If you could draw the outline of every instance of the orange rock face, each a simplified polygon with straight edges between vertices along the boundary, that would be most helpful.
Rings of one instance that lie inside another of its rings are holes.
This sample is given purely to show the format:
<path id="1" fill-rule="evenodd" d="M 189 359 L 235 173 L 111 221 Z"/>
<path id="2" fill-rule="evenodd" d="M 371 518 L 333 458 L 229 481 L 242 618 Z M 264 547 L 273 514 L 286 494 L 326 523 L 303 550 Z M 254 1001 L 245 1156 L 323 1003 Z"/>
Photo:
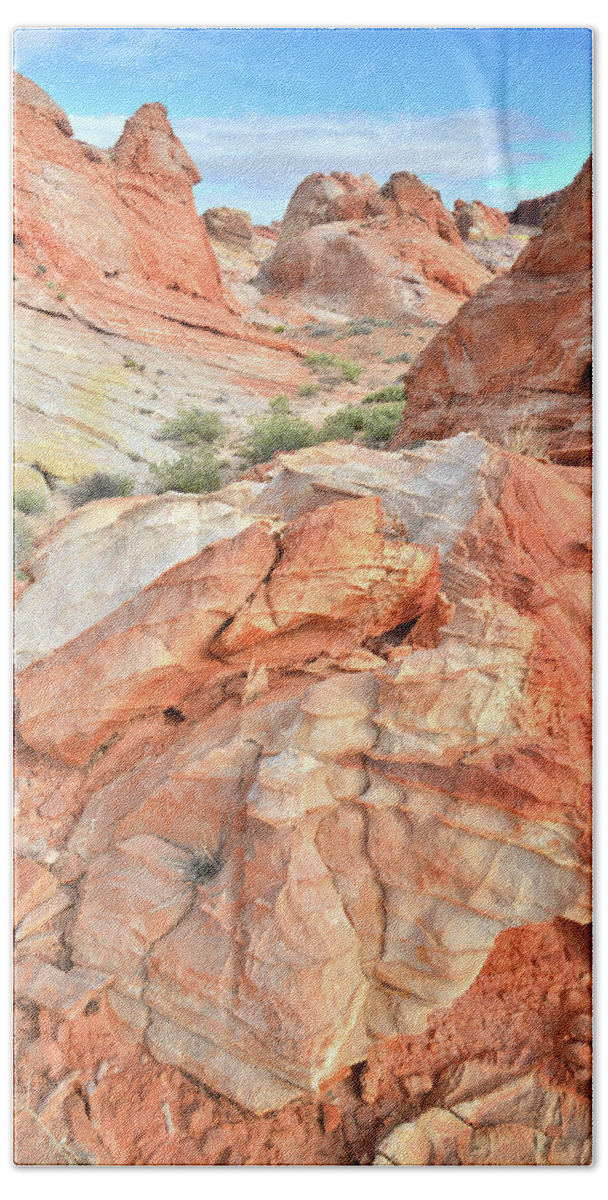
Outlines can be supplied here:
<path id="1" fill-rule="evenodd" d="M 447 437 L 464 430 L 476 430 L 495 443 L 558 463 L 574 465 L 589 463 L 591 456 L 591 159 L 569 187 L 563 191 L 547 219 L 542 233 L 530 241 L 509 272 L 479 291 L 432 341 L 408 379 L 408 401 L 404 418 L 393 444 L 401 447 L 419 439 Z"/>
<path id="2" fill-rule="evenodd" d="M 18 1124 L 20 1162 L 60 1147 L 86 1162 L 369 1162 L 429 1155 L 448 1161 L 585 1161 L 588 1154 L 588 954 L 583 929 L 589 919 L 589 473 L 506 453 L 468 434 L 413 451 L 389 453 L 331 444 L 280 457 L 239 501 L 246 525 L 159 574 L 128 599 L 102 597 L 86 631 L 43 654 L 40 644 L 20 677 L 17 826 L 20 1037 L 17 1076 L 31 1084 Z M 41 608 L 56 603 L 51 540 L 36 595 Z M 158 501 L 140 500 L 132 519 L 158 518 Z M 65 603 L 74 603 L 80 581 L 61 577 Z M 416 1126 L 423 1108 L 438 1114 Z M 458 1104 L 457 1127 L 444 1116 Z"/>
<path id="3" fill-rule="evenodd" d="M 219 268 L 204 225 L 195 208 L 192 187 L 200 178 L 196 167 L 173 132 L 163 104 L 145 104 L 128 120 L 116 146 L 104 151 L 75 140 L 67 117 L 44 91 L 27 78 L 16 75 L 14 99 L 15 159 L 15 272 L 33 281 L 40 292 L 51 281 L 59 290 L 65 310 L 96 327 L 154 344 L 180 344 L 180 329 L 200 329 L 277 347 L 275 338 L 261 336 L 238 319 L 233 302 L 223 293 Z"/>
<path id="4" fill-rule="evenodd" d="M 394 317 L 405 314 L 446 320 L 490 275 L 467 251 L 453 218 L 444 207 L 438 193 L 407 172 L 394 174 L 380 190 L 370 176 L 335 172 L 328 176 L 314 173 L 298 186 L 288 205 L 276 250 L 264 263 L 258 280 L 263 288 L 298 300 L 305 307 L 357 316 Z"/>
<path id="5" fill-rule="evenodd" d="M 498 209 L 486 205 L 478 200 L 468 203 L 457 198 L 454 205 L 454 219 L 462 238 L 490 237 L 508 234 L 510 228 L 508 216 Z"/>

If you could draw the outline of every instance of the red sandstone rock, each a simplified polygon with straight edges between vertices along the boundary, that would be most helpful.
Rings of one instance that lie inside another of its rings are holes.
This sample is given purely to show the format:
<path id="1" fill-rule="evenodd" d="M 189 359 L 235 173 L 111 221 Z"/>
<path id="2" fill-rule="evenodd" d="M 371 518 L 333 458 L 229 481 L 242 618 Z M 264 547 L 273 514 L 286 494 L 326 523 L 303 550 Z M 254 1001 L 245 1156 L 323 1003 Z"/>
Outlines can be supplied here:
<path id="1" fill-rule="evenodd" d="M 393 444 L 400 447 L 422 438 L 443 438 L 464 430 L 476 430 L 495 443 L 559 463 L 578 465 L 591 461 L 591 159 L 575 179 L 561 194 L 540 235 L 530 241 L 509 272 L 478 292 L 433 340 L 408 378 L 408 404 Z"/>
<path id="2" fill-rule="evenodd" d="M 251 244 L 254 232 L 250 215 L 246 211 L 225 207 L 206 210 L 203 214 L 203 219 L 208 233 L 211 238 L 227 245 L 239 248 L 246 248 Z"/>
<path id="3" fill-rule="evenodd" d="M 545 221 L 555 206 L 562 193 L 560 191 L 544 196 L 520 201 L 514 210 L 506 214 L 511 224 L 539 228 L 543 226 Z"/>
<path id="4" fill-rule="evenodd" d="M 508 234 L 510 229 L 509 218 L 499 209 L 490 207 L 478 200 L 468 203 L 457 198 L 454 205 L 454 219 L 461 235 L 465 239 L 474 238 L 484 238 Z"/>
<path id="5" fill-rule="evenodd" d="M 548 954 L 535 1024 L 529 1014 L 533 986 L 516 948 L 559 916 L 573 945 L 589 916 L 589 506 L 587 471 L 550 465 L 495 449 L 470 434 L 399 455 L 331 444 L 279 457 L 250 496 L 250 525 L 171 568 L 74 639 L 35 661 L 20 677 L 20 734 L 36 750 L 18 750 L 24 790 L 15 841 L 37 878 L 48 868 L 69 902 L 61 943 L 49 965 L 61 974 L 62 954 L 104 983 L 96 1012 L 62 1021 L 29 970 L 19 1001 L 40 1006 L 42 1038 L 26 1033 L 18 1077 L 38 1080 L 31 1094 L 42 1112 L 46 1070 L 62 1088 L 48 1117 L 88 1161 L 159 1161 L 157 1128 L 162 1130 L 162 1161 L 276 1161 L 255 1130 L 291 1128 L 286 1161 L 349 1161 L 371 1161 L 376 1143 L 398 1122 L 413 1123 L 441 1071 L 436 1107 L 474 1103 L 542 1067 L 552 1078 L 535 1086 L 534 1112 L 501 1115 L 499 1132 L 461 1151 L 466 1161 L 511 1161 L 530 1136 L 510 1129 L 516 1123 L 544 1137 L 541 1161 L 580 1161 L 587 1153 L 588 1110 L 567 1098 L 581 1093 L 588 1074 L 584 952 L 576 948 L 564 970 L 557 934 L 529 953 L 536 966 Z M 240 1104 L 239 1128 L 228 1130 L 227 1101 L 189 1126 L 197 1101 L 194 1079 Z M 122 1127 L 114 1073 L 117 1061 L 126 1091 L 138 1090 L 132 1119 L 142 1134 L 138 1145 Z M 324 1105 L 307 1150 L 289 1122 L 306 1122 Z M 546 1129 L 545 1104 L 569 1114 L 559 1137 Z M 460 1038 L 471 1065 L 467 1079 L 450 1075 Z M 511 947 L 501 979 L 492 974 L 501 935 Z M 72 1072 L 87 1083 L 89 1116 L 79 1108 Z M 34 915 L 42 902 L 34 880 L 26 905 Z M 358 1091 L 351 1067 L 367 1060 Z M 59 796 L 61 820 L 43 815 Z M 520 999 L 505 1013 L 505 997 L 520 988 Z"/>
<path id="6" fill-rule="evenodd" d="M 128 120 L 117 144 L 109 150 L 100 150 L 75 140 L 66 115 L 39 86 L 16 74 L 14 101 L 15 156 L 15 272 L 37 284 L 40 292 L 51 281 L 59 291 L 65 310 L 95 327 L 152 343 L 166 344 L 170 337 L 179 345 L 180 325 L 273 346 L 285 345 L 243 323 L 236 317 L 234 303 L 223 293 L 219 268 L 204 225 L 196 211 L 191 186 L 200 180 L 197 169 L 171 128 L 163 104 L 145 104 Z"/>
<path id="7" fill-rule="evenodd" d="M 395 317 L 404 313 L 445 319 L 454 313 L 462 302 L 489 278 L 487 272 L 467 251 L 453 219 L 444 207 L 438 193 L 407 172 L 394 174 L 380 190 L 371 178 L 335 172 L 330 175 L 315 174 L 306 178 L 297 188 L 288 205 L 276 250 L 264 263 L 259 276 L 261 288 L 295 298 L 304 306 L 357 316 Z"/>

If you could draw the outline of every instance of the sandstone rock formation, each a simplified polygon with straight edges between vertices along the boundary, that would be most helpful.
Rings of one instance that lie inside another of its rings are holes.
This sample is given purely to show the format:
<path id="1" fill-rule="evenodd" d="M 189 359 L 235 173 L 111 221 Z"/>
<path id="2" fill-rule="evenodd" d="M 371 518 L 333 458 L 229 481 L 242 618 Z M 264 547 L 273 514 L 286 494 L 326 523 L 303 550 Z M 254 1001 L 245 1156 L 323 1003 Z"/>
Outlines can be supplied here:
<path id="1" fill-rule="evenodd" d="M 145 104 L 130 118 L 115 146 L 104 151 L 75 140 L 67 117 L 39 86 L 16 74 L 14 96 L 15 161 L 15 272 L 19 280 L 25 278 L 39 298 L 53 301 L 58 315 L 72 315 L 97 328 L 153 344 L 176 345 L 182 327 L 253 340 L 260 335 L 236 318 L 234 306 L 223 292 L 219 268 L 205 228 L 196 211 L 191 187 L 201 179 L 196 167 L 172 130 L 163 104 Z M 278 344 L 271 339 L 260 338 L 264 344 Z"/>
<path id="2" fill-rule="evenodd" d="M 250 215 L 246 211 L 224 207 L 205 210 L 203 214 L 203 219 L 210 238 L 229 245 L 247 249 L 251 244 L 254 232 Z"/>
<path id="3" fill-rule="evenodd" d="M 576 465 L 590 462 L 591 452 L 591 159 L 563 193 L 546 221 L 543 232 L 528 243 L 510 271 L 479 291 L 432 341 L 408 379 L 408 405 L 393 445 L 407 445 L 418 439 L 448 437 L 460 431 L 476 430 L 493 442 L 559 463 Z"/>
<path id="4" fill-rule="evenodd" d="M 258 281 L 263 289 L 296 299 L 306 308 L 355 316 L 393 317 L 405 314 L 445 319 L 453 314 L 462 302 L 489 278 L 483 267 L 468 253 L 454 221 L 441 202 L 438 193 L 407 172 L 396 173 L 380 190 L 370 176 L 335 172 L 330 175 L 312 174 L 299 185 L 289 202 L 276 249 L 263 264 Z"/>
<path id="5" fill-rule="evenodd" d="M 454 205 L 454 220 L 463 239 L 497 236 L 509 233 L 509 218 L 501 210 L 487 206 L 481 201 L 466 202 L 458 198 Z"/>
<path id="6" fill-rule="evenodd" d="M 589 472 L 545 464 L 493 448 L 472 434 L 390 454 L 332 443 L 286 456 L 210 501 L 176 497 L 98 502 L 69 520 L 40 552 L 17 610 L 26 664 L 18 679 L 20 785 L 15 848 L 20 857 L 18 995 L 26 1028 L 19 1071 L 47 1079 L 31 1020 L 43 1021 L 58 1058 L 52 1096 L 42 1082 L 32 1111 L 52 1129 L 69 1120 L 94 1161 L 156 1161 L 157 1148 L 113 1149 L 121 1140 L 111 1104 L 95 1133 L 78 1095 L 108 1094 L 102 1081 L 116 1052 L 144 1100 L 148 1080 L 169 1139 L 192 1117 L 191 1131 L 167 1161 L 199 1161 L 187 1138 L 205 1135 L 217 1118 L 198 1112 L 194 1079 L 254 1114 L 322 1108 L 324 1139 L 339 1138 L 347 1079 L 367 1060 L 367 1146 L 370 1158 L 379 1133 L 373 1062 L 397 1037 L 418 1044 L 418 1083 L 382 1108 L 383 1131 L 420 1115 L 412 1096 L 443 1109 L 449 1080 L 435 1093 L 425 1023 L 445 1009 L 453 1048 L 459 1030 L 485 1054 L 468 989 L 518 987 L 510 959 L 510 983 L 492 984 L 500 938 L 527 939 L 537 927 L 558 956 L 557 918 L 570 942 L 589 919 Z M 529 1066 L 528 1109 L 502 1103 L 503 1078 L 460 1090 L 462 1102 L 484 1095 L 469 1123 L 484 1129 L 471 1150 L 470 1131 L 446 1135 L 465 1160 L 512 1161 L 514 1138 L 529 1148 L 530 1135 L 502 1131 L 514 1123 L 539 1131 L 546 1160 L 586 1154 L 584 1120 L 562 1097 L 577 1081 L 567 1073 L 545 1102 Z M 76 610 L 84 590 L 82 630 L 35 623 L 35 613 Z M 87 547 L 86 569 L 67 573 L 64 556 L 80 546 Z M 577 950 L 562 973 L 589 971 L 585 953 Z M 226 1152 L 217 1128 L 202 1161 Z M 97 1050 L 87 1040 L 85 1012 L 93 1013 Z M 425 1116 L 424 1139 L 445 1136 Z M 159 527 L 173 531 L 155 559 Z M 552 1134 L 550 1116 L 560 1109 L 563 1133 Z M 133 564 L 127 580 L 111 562 L 116 561 Z M 544 953 L 531 952 L 538 980 Z M 448 1016 L 460 1004 L 467 1019 Z"/>
<path id="7" fill-rule="evenodd" d="M 539 228 L 543 226 L 545 221 L 555 206 L 562 193 L 558 191 L 544 196 L 520 201 L 514 210 L 508 213 L 507 216 L 511 224 Z"/>
<path id="8" fill-rule="evenodd" d="M 460 233 L 469 251 L 477 261 L 493 275 L 501 274 L 509 270 L 523 249 L 528 237 L 537 231 L 521 226 L 515 230 L 511 228 L 508 217 L 498 209 L 487 206 L 481 201 L 466 202 L 457 199 L 454 205 L 454 218 Z"/>

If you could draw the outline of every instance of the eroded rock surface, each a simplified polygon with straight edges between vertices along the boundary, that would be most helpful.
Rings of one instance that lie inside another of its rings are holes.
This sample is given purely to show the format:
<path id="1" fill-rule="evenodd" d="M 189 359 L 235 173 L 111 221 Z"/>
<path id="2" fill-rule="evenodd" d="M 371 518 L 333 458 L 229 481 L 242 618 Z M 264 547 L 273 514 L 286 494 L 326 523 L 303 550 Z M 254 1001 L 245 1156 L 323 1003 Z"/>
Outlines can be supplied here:
<path id="1" fill-rule="evenodd" d="M 445 210 L 438 193 L 407 172 L 395 173 L 381 189 L 370 176 L 335 172 L 330 175 L 312 174 L 298 186 L 288 205 L 277 246 L 262 267 L 259 278 L 261 288 L 295 299 L 304 307 L 353 316 L 398 317 L 405 313 L 445 321 L 489 276 L 467 250 L 452 216 Z"/>
<path id="2" fill-rule="evenodd" d="M 563 191 L 547 218 L 542 233 L 529 241 L 509 272 L 480 290 L 433 340 L 408 378 L 408 406 L 393 445 L 407 445 L 418 439 L 448 437 L 463 430 L 475 430 L 499 445 L 564 464 L 577 465 L 591 462 L 591 162 L 590 158 L 571 185 Z"/>
<path id="3" fill-rule="evenodd" d="M 589 474 L 507 454 L 468 434 L 408 452 L 385 453 L 336 444 L 281 456 L 260 475 L 207 501 L 178 497 L 98 502 L 66 522 L 39 555 L 37 576 L 18 601 L 27 666 L 18 678 L 20 749 L 16 850 L 24 859 L 19 917 L 24 1005 L 37 1005 L 77 969 L 84 989 L 100 986 L 106 1023 L 118 1022 L 139 1061 L 184 1073 L 256 1114 L 304 1104 L 396 1037 L 422 1037 L 431 1014 L 464 1001 L 502 933 L 562 919 L 575 929 L 589 921 Z M 84 631 L 36 629 L 34 613 L 77 604 L 85 586 L 87 623 Z M 124 547 L 158 522 L 181 530 L 174 565 L 142 540 L 139 556 Z M 113 585 L 103 596 L 60 566 L 81 538 L 88 545 L 87 580 L 102 577 Z M 325 1129 L 340 1125 L 328 1101 Z M 133 567 L 122 586 L 119 561 Z"/>
<path id="4" fill-rule="evenodd" d="M 278 342 L 238 320 L 234 304 L 223 291 L 220 270 L 204 225 L 196 211 L 191 187 L 201 180 L 197 168 L 172 130 L 163 104 L 144 104 L 128 121 L 114 148 L 100 150 L 74 139 L 67 117 L 43 90 L 26 78 L 16 74 L 14 98 L 15 157 L 15 274 L 28 280 L 38 303 L 52 303 L 57 316 L 70 315 L 103 331 L 167 346 L 179 345 L 182 329 L 195 329 L 276 346 Z"/>

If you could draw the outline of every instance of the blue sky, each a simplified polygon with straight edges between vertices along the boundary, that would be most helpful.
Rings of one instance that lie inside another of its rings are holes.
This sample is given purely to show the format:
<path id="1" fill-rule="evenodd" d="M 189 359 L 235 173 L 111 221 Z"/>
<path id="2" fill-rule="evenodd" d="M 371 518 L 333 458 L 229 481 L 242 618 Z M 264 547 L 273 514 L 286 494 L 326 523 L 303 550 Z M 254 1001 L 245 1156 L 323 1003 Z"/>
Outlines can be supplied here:
<path id="1" fill-rule="evenodd" d="M 225 204 L 248 209 L 257 222 L 281 217 L 295 185 L 312 170 L 368 171 L 381 183 L 396 170 L 411 170 L 438 189 L 449 208 L 456 197 L 478 198 L 507 210 L 524 197 L 545 193 L 567 185 L 591 150 L 591 33 L 585 29 L 237 29 L 29 28 L 14 32 L 15 68 L 45 88 L 69 115 L 76 136 L 104 147 L 115 142 L 127 117 L 145 101 L 163 101 L 175 129 L 196 162 L 204 180 L 195 190 L 198 209 Z"/>

